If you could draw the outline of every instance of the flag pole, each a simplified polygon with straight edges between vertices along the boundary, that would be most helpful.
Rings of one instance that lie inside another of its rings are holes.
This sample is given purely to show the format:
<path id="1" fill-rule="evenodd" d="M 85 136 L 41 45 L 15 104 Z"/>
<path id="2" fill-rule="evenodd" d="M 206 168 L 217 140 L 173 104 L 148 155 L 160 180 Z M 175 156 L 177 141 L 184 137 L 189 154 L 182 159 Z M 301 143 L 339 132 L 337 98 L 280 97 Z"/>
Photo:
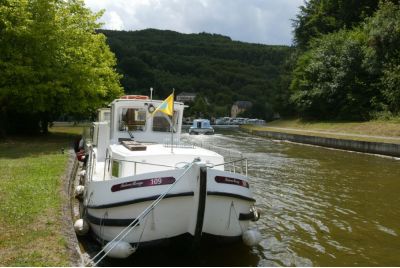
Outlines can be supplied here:
<path id="1" fill-rule="evenodd" d="M 173 87 L 173 94 L 172 92 L 173 96 L 172 103 L 172 108 L 171 123 L 171 153 L 173 153 L 173 124 L 174 108 L 174 93 L 175 89 Z"/>

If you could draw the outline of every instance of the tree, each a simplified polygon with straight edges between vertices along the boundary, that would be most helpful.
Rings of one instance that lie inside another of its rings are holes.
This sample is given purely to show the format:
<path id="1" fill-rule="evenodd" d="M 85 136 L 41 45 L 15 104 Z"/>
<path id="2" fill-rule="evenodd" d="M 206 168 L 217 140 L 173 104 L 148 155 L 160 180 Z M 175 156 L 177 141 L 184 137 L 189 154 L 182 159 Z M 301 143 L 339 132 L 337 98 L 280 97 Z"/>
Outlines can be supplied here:
<path id="1" fill-rule="evenodd" d="M 210 118 L 212 114 L 213 116 L 213 112 L 211 109 L 210 105 L 208 105 L 204 97 L 200 95 L 198 95 L 194 100 L 194 101 L 189 107 L 186 113 L 187 115 L 185 116 L 190 116 L 201 117 Z"/>
<path id="2" fill-rule="evenodd" d="M 365 63 L 368 67 L 371 74 L 379 77 L 376 86 L 377 90 L 381 92 L 382 98 L 376 100 L 378 110 L 385 110 L 393 114 L 400 114 L 400 7 L 390 2 L 380 4 L 379 9 L 374 16 L 368 19 L 364 27 L 367 37 L 368 50 L 367 48 Z"/>
<path id="3" fill-rule="evenodd" d="M 371 105 L 370 100 L 375 93 L 371 87 L 371 83 L 368 72 L 363 65 L 365 45 L 365 35 L 361 30 L 347 31 L 343 30 L 336 33 L 326 35 L 312 43 L 308 52 L 303 54 L 299 59 L 293 75 L 293 80 L 291 86 L 292 94 L 291 99 L 303 116 L 312 117 L 322 119 L 367 119 Z"/>
<path id="4" fill-rule="evenodd" d="M 123 93 L 119 83 L 120 76 L 115 71 L 116 60 L 106 44 L 104 35 L 94 32 L 100 26 L 96 21 L 102 13 L 93 14 L 90 10 L 84 7 L 84 2 L 80 0 L 34 0 L 28 1 L 2 0 L 0 8 L 0 29 L 1 33 L 0 46 L 0 102 L 3 108 L 3 118 L 7 123 L 9 131 L 16 131 L 22 128 L 27 128 L 32 131 L 38 131 L 32 127 L 41 125 L 42 132 L 47 132 L 48 123 L 62 114 L 78 115 L 89 114 Z M 26 126 L 26 118 L 31 120 L 33 126 Z"/>
<path id="5" fill-rule="evenodd" d="M 302 49 L 306 49 L 312 40 L 320 37 L 325 34 L 332 33 L 344 29 L 351 29 L 359 25 L 368 17 L 372 15 L 378 8 L 379 0 L 309 0 L 300 8 L 300 12 L 294 21 L 293 21 L 295 40 L 296 45 Z M 398 3 L 398 0 L 392 0 L 393 3 Z"/>
<path id="6" fill-rule="evenodd" d="M 379 113 L 396 114 L 400 113 L 400 22 L 400 9 L 397 1 L 390 1 L 380 2 L 377 12 L 360 23 L 356 23 L 361 18 L 370 13 L 376 6 L 373 1 L 365 1 L 357 10 L 347 11 L 339 9 L 326 15 L 334 17 L 338 25 L 350 26 L 354 23 L 351 28 L 338 30 L 328 34 L 317 30 L 319 36 L 312 37 L 312 31 L 308 31 L 302 28 L 309 35 L 302 39 L 306 44 L 297 60 L 296 66 L 293 72 L 291 86 L 291 99 L 302 116 L 323 119 L 369 119 Z M 323 8 L 323 4 L 341 3 L 339 1 L 308 1 L 309 9 L 316 8 L 310 4 Z"/>

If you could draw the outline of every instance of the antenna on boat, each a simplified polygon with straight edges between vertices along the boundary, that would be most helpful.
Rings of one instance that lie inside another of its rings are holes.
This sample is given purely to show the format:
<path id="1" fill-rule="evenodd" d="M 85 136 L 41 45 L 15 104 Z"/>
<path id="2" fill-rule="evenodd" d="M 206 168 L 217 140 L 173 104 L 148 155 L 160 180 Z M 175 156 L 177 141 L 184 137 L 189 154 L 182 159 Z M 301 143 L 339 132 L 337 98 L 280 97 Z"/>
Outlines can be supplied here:
<path id="1" fill-rule="evenodd" d="M 154 88 L 150 87 L 150 93 L 151 91 L 150 95 L 150 99 L 152 102 L 153 89 Z"/>

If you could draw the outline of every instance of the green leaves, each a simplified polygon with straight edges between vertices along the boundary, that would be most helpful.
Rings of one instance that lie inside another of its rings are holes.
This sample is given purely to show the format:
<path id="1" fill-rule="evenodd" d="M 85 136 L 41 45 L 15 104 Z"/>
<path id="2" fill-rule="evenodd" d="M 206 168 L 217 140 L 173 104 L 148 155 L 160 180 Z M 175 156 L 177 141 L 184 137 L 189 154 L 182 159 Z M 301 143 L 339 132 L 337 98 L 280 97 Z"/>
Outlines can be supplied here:
<path id="1" fill-rule="evenodd" d="M 300 9 L 300 11 L 293 23 L 294 27 L 295 41 L 299 48 L 303 49 L 307 49 L 313 39 L 319 38 L 326 34 L 332 33 L 344 29 L 350 29 L 359 25 L 366 17 L 371 16 L 378 7 L 379 0 L 308 0 Z"/>
<path id="2" fill-rule="evenodd" d="M 96 21 L 102 13 L 93 14 L 89 9 L 84 7 L 84 2 L 79 0 L 62 1 L 58 0 L 37 0 L 25 1 L 3 0 L 0 9 L 0 104 L 8 110 L 8 121 L 13 119 L 9 117 L 15 111 L 21 114 L 38 114 L 47 129 L 47 121 L 53 120 L 62 114 L 79 115 L 87 115 L 123 93 L 119 83 L 120 76 L 115 71 L 116 60 L 106 44 L 104 35 L 95 33 L 96 29 L 100 26 Z"/>
<path id="3" fill-rule="evenodd" d="M 385 109 L 394 114 L 400 111 L 399 87 L 400 39 L 400 10 L 398 5 L 387 2 L 381 4 L 375 15 L 365 20 L 363 24 L 350 30 L 340 30 L 309 41 L 308 49 L 299 56 L 292 78 L 291 89 L 292 93 L 291 100 L 303 116 L 321 119 L 339 119 L 362 120 L 370 119 L 374 115 Z"/>

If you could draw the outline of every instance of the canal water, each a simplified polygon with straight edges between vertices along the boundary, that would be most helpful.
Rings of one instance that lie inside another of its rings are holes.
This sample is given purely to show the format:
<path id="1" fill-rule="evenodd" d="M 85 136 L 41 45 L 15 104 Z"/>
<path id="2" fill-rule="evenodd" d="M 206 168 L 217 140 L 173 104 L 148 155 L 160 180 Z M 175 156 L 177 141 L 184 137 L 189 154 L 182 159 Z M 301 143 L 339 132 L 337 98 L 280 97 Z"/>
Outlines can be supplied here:
<path id="1" fill-rule="evenodd" d="M 252 226 L 258 228 L 262 235 L 262 241 L 258 246 L 250 248 L 240 244 L 231 245 L 209 244 L 205 243 L 195 250 L 184 246 L 175 245 L 163 246 L 140 250 L 125 260 L 114 260 L 106 258 L 100 265 L 105 266 L 400 266 L 400 160 L 375 156 L 276 141 L 255 137 L 239 131 L 224 131 L 211 136 L 190 136 L 185 133 L 183 139 L 210 144 L 241 151 L 249 160 L 250 183 L 261 212 L 261 219 Z"/>

